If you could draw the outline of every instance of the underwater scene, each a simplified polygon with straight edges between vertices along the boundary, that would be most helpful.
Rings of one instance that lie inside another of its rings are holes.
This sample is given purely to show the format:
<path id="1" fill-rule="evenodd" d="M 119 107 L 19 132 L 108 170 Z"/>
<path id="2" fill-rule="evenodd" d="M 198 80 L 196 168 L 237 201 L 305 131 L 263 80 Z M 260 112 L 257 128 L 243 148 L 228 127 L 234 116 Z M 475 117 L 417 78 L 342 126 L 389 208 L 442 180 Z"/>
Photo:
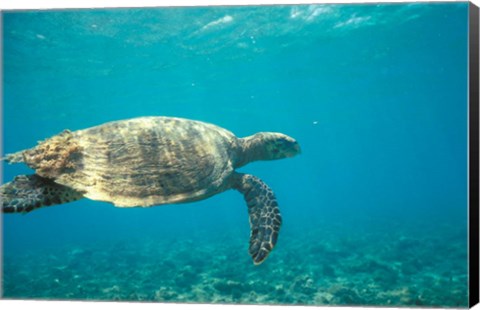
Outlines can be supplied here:
<path id="1" fill-rule="evenodd" d="M 3 168 L 2 195 L 23 193 L 27 196 L 3 198 L 2 299 L 129 301 L 192 303 L 440 307 L 468 307 L 467 180 L 467 144 L 468 2 L 449 3 L 335 4 L 17 11 L 3 11 L 3 154 Z M 18 207 L 29 198 L 30 207 Z"/>

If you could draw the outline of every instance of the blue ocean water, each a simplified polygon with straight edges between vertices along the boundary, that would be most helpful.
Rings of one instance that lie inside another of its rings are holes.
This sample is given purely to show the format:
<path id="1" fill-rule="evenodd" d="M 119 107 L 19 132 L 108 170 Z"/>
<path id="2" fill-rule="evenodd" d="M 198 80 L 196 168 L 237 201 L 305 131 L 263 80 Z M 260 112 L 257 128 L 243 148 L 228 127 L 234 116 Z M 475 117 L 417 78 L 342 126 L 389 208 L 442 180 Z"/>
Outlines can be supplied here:
<path id="1" fill-rule="evenodd" d="M 319 305 L 425 305 L 450 307 L 467 306 L 467 40 L 468 4 L 446 3 L 213 7 L 3 12 L 3 152 L 10 153 L 34 146 L 39 141 L 67 129 L 77 130 L 114 120 L 159 115 L 182 117 L 214 123 L 242 137 L 261 131 L 283 132 L 299 140 L 303 154 L 286 160 L 252 163 L 239 170 L 258 176 L 275 190 L 284 221 L 276 247 L 264 264 L 254 267 L 248 254 L 249 225 L 246 205 L 240 193 L 229 191 L 200 202 L 147 208 L 116 208 L 109 204 L 86 199 L 60 206 L 44 208 L 25 215 L 3 215 L 3 298 L 126 300 L 195 302 L 312 304 Z M 3 164 L 3 181 L 10 181 L 15 175 L 33 173 L 25 166 Z"/>

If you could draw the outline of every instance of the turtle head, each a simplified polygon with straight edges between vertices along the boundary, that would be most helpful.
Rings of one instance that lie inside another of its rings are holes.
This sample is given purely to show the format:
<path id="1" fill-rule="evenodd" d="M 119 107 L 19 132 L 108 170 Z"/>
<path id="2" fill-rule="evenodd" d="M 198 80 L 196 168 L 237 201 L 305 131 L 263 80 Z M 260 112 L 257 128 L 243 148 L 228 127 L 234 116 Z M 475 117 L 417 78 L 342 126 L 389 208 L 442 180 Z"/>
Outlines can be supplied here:
<path id="1" fill-rule="evenodd" d="M 281 159 L 294 156 L 301 153 L 300 147 L 297 141 L 291 137 L 281 133 L 269 132 L 261 132 L 242 139 L 242 154 L 240 162 L 238 166 L 242 166 L 250 162 L 258 160 L 272 160 Z"/>
<path id="2" fill-rule="evenodd" d="M 266 132 L 262 132 L 254 135 L 253 137 L 259 140 L 261 145 L 263 144 L 264 148 L 263 152 L 265 157 L 264 156 L 264 160 L 270 160 L 281 159 L 289 157 L 293 157 L 301 152 L 298 142 L 294 139 L 286 135 L 281 133 Z"/>

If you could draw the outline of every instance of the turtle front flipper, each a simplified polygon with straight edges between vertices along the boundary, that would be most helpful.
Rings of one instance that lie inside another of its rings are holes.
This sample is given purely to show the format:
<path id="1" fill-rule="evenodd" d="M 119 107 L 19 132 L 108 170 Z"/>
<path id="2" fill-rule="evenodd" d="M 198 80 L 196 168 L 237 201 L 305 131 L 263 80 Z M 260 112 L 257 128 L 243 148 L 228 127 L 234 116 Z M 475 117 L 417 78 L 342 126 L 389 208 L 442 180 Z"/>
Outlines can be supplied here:
<path id="1" fill-rule="evenodd" d="M 253 259 L 255 265 L 261 264 L 267 257 L 277 242 L 278 235 L 282 220 L 279 210 L 276 198 L 271 188 L 266 185 L 262 180 L 252 175 L 235 173 L 234 177 L 233 188 L 239 191 L 243 194 L 248 207 L 250 225 L 251 229 L 249 252 Z"/>
<path id="2" fill-rule="evenodd" d="M 15 177 L 13 181 L 0 186 L 0 199 L 2 203 L 2 213 L 26 213 L 41 207 L 65 203 L 81 199 L 83 197 L 82 194 L 66 186 L 60 185 L 49 179 L 34 174 L 32 175 L 22 175 Z"/>

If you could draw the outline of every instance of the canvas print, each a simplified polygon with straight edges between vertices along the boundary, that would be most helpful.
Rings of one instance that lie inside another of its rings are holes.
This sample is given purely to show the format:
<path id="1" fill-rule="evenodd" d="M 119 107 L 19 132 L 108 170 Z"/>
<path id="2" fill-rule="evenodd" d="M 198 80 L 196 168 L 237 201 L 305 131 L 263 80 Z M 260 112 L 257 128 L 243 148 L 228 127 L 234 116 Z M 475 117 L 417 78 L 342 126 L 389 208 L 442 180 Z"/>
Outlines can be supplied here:
<path id="1" fill-rule="evenodd" d="M 2 12 L 3 32 L 3 179 L 0 191 L 3 218 L 2 297 L 6 299 L 183 302 L 193 303 L 437 307 L 468 307 L 468 29 L 469 3 L 333 4 L 6 11 Z"/>

